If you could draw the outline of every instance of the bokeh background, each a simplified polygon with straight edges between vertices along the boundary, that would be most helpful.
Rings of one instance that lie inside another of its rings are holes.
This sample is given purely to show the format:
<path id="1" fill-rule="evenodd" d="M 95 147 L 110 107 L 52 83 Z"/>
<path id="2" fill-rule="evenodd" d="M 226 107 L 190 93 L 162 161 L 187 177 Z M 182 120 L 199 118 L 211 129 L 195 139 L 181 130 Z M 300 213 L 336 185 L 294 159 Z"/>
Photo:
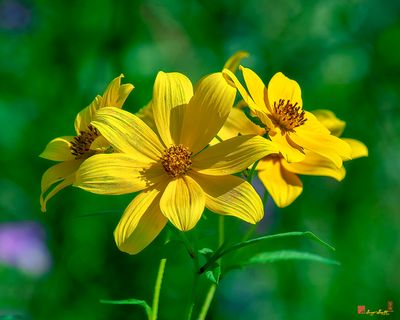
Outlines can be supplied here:
<path id="1" fill-rule="evenodd" d="M 133 196 L 102 197 L 71 188 L 65 190 L 50 201 L 46 215 L 39 211 L 40 176 L 53 163 L 38 157 L 48 141 L 57 136 L 73 134 L 73 120 L 79 110 L 88 105 L 96 94 L 101 94 L 110 80 L 122 73 L 135 87 L 123 108 L 135 112 L 151 99 L 153 81 L 158 70 L 184 72 L 194 81 L 206 74 L 220 70 L 227 58 L 237 50 L 248 50 L 252 55 L 242 63 L 253 68 L 267 81 L 278 70 L 301 83 L 305 109 L 329 108 L 348 123 L 344 136 L 360 139 L 369 147 L 370 156 L 346 164 L 348 175 L 341 184 L 328 178 L 304 177 L 304 193 L 291 207 L 281 210 L 269 205 L 263 222 L 257 230 L 257 235 L 298 230 L 310 230 L 337 248 L 337 252 L 331 252 L 305 239 L 270 243 L 264 249 L 283 248 L 302 249 L 341 261 L 341 267 L 323 265 L 313 262 L 285 262 L 249 268 L 228 274 L 222 281 L 210 310 L 209 319 L 357 319 L 357 305 L 364 305 L 371 310 L 386 309 L 388 299 L 394 303 L 393 319 L 400 315 L 400 237 L 399 197 L 400 193 L 400 2 L 375 0 L 281 1 L 234 0 L 212 1 L 116 1 L 106 0 L 88 1 L 0 0 L 0 155 L 0 319 L 141 319 L 146 316 L 140 307 L 99 304 L 100 299 L 136 298 L 151 301 L 159 258 L 165 253 L 161 247 L 165 237 L 165 232 L 146 250 L 133 257 L 116 250 L 112 233 L 121 213 Z M 190 294 L 191 262 L 182 245 L 177 244 L 168 261 L 160 302 L 160 319 L 181 319 Z M 203 233 L 208 223 L 216 229 L 215 218 L 210 214 L 190 236 L 215 247 L 216 230 Z M 227 219 L 226 233 L 234 242 L 237 232 L 247 227 L 233 219 Z M 204 280 L 198 291 L 205 290 L 208 285 Z"/>

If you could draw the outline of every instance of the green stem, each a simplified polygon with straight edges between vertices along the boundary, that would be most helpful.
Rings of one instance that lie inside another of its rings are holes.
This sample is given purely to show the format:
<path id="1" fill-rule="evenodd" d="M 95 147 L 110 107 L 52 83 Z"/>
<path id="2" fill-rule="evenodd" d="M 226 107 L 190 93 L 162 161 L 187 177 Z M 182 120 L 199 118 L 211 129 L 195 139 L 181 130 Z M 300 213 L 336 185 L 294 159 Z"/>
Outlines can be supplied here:
<path id="1" fill-rule="evenodd" d="M 181 237 L 186 248 L 190 257 L 196 261 L 198 261 L 198 256 L 194 248 L 191 244 L 189 240 L 184 232 L 179 232 L 180 237 Z"/>
<path id="2" fill-rule="evenodd" d="M 218 285 L 213 283 L 210 287 L 205 300 L 201 309 L 200 315 L 199 315 L 198 319 L 200 320 L 204 320 L 208 312 L 210 306 L 215 294 Z M 225 230 L 224 221 L 224 216 L 220 214 L 219 219 L 219 224 L 218 231 L 219 229 L 218 237 L 218 241 L 219 249 L 223 248 L 223 246 L 225 239 L 225 233 L 224 228 Z M 222 264 L 221 259 L 219 259 L 220 266 Z M 219 251 L 218 249 L 217 252 Z"/>
<path id="3" fill-rule="evenodd" d="M 262 201 L 264 207 L 264 209 L 266 205 L 268 201 L 269 192 L 268 194 L 267 190 L 265 190 Z"/>
<path id="4" fill-rule="evenodd" d="M 196 292 L 199 276 L 196 271 L 194 274 L 192 289 L 191 298 L 189 307 L 187 315 L 187 320 L 190 320 L 192 317 L 192 315 L 195 303 Z"/>
<path id="5" fill-rule="evenodd" d="M 255 171 L 257 166 L 259 162 L 259 160 L 257 160 L 253 165 L 250 170 L 249 174 L 247 178 L 247 180 L 250 184 L 252 182 Z"/>
<path id="6" fill-rule="evenodd" d="M 157 278 L 156 281 L 154 292 L 153 302 L 152 307 L 151 320 L 155 320 L 157 319 L 158 309 L 159 299 L 162 282 L 166 263 L 167 260 L 168 259 L 164 258 L 160 260 L 160 261 Z"/>
<path id="7" fill-rule="evenodd" d="M 191 244 L 189 240 L 183 232 L 179 232 L 180 237 L 182 238 L 185 245 L 189 254 L 193 261 L 194 272 L 193 275 L 193 282 L 191 296 L 189 307 L 188 306 L 187 319 L 190 320 L 192 317 L 193 309 L 195 304 L 196 294 L 199 276 L 200 275 L 196 272 L 199 268 L 199 260 L 198 256 L 197 251 Z"/>
<path id="8" fill-rule="evenodd" d="M 254 233 L 258 225 L 259 224 L 253 224 L 248 230 L 242 239 L 242 242 L 246 241 L 252 236 L 253 236 Z"/>
<path id="9" fill-rule="evenodd" d="M 225 234 L 224 229 L 224 217 L 223 215 L 219 215 L 219 223 L 218 244 L 219 248 L 224 242 Z"/>
<path id="10" fill-rule="evenodd" d="M 205 319 L 212 301 L 215 294 L 215 293 L 217 286 L 216 284 L 212 284 L 208 292 L 204 303 L 201 310 L 198 320 L 203 320 Z"/>

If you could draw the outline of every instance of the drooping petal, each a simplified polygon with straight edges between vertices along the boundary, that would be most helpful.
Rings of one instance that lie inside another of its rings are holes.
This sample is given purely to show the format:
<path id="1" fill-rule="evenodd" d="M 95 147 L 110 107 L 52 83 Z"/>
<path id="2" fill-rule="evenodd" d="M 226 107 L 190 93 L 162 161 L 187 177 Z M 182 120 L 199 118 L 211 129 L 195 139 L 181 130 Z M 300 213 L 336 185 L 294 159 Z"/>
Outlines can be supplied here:
<path id="1" fill-rule="evenodd" d="M 270 137 L 272 141 L 276 144 L 277 144 L 279 151 L 286 160 L 290 162 L 298 162 L 303 160 L 305 156 L 304 151 L 303 153 L 302 148 L 295 144 L 289 139 L 288 135 L 284 134 L 282 135 L 280 132 L 276 132 L 273 136 L 270 132 Z"/>
<path id="2" fill-rule="evenodd" d="M 78 187 L 93 193 L 113 195 L 133 193 L 152 186 L 162 180 L 165 173 L 161 165 L 157 163 L 141 162 L 129 155 L 117 153 L 111 154 L 101 154 L 95 155 L 87 159 L 80 167 L 76 174 L 76 179 L 74 186 Z"/>
<path id="3" fill-rule="evenodd" d="M 241 67 L 245 83 L 252 98 L 257 106 L 256 110 L 265 113 L 270 113 L 270 110 L 268 110 L 267 99 L 266 100 L 267 94 L 267 89 L 263 82 L 257 74 L 249 68 Z"/>
<path id="4" fill-rule="evenodd" d="M 294 105 L 296 103 L 302 109 L 302 104 L 301 91 L 300 87 L 296 81 L 290 79 L 280 72 L 278 72 L 273 76 L 268 85 L 268 99 L 272 108 L 274 103 L 278 103 L 280 99 L 286 100 L 290 100 L 290 103 Z"/>
<path id="5" fill-rule="evenodd" d="M 296 127 L 296 132 L 290 134 L 290 138 L 297 144 L 304 148 L 304 149 L 313 151 L 316 153 L 333 161 L 339 169 L 342 165 L 342 160 L 347 160 L 351 159 L 351 149 L 348 143 L 339 138 L 332 135 L 328 133 L 318 132 L 317 130 L 309 129 L 315 127 L 312 118 L 308 118 L 305 124 L 297 128 Z"/>
<path id="6" fill-rule="evenodd" d="M 182 231 L 187 231 L 193 228 L 199 220 L 204 210 L 205 202 L 205 196 L 203 191 L 196 181 L 187 175 L 171 180 L 165 189 L 160 201 L 160 207 L 162 212 L 171 222 L 177 228 Z"/>
<path id="7" fill-rule="evenodd" d="M 48 201 L 60 191 L 66 187 L 72 185 L 74 181 L 75 176 L 72 174 L 68 176 L 65 179 L 59 183 L 52 189 L 43 198 L 43 193 L 41 194 L 40 199 L 41 210 L 42 212 L 46 212 L 47 210 L 46 206 Z"/>
<path id="8" fill-rule="evenodd" d="M 134 198 L 124 212 L 114 232 L 115 241 L 119 249 L 124 252 L 131 254 L 137 254 L 153 241 L 165 226 L 168 220 L 161 212 L 159 206 L 160 190 L 155 188 L 151 188 L 142 192 Z"/>
<path id="9" fill-rule="evenodd" d="M 72 184 L 75 178 L 75 172 L 79 167 L 83 160 L 73 160 L 59 163 L 51 167 L 45 171 L 42 177 L 41 182 L 41 191 L 40 200 L 42 213 L 46 211 L 46 205 L 47 201 L 62 189 L 67 186 Z M 45 196 L 45 193 L 48 192 L 49 188 L 57 183 L 57 185 Z"/>
<path id="10" fill-rule="evenodd" d="M 280 164 L 288 171 L 298 174 L 320 176 L 326 176 L 331 177 L 339 181 L 343 179 L 345 175 L 345 171 L 342 169 L 343 167 L 338 168 L 332 161 L 315 153 L 311 151 L 308 151 L 304 160 L 300 162 L 293 163 L 289 163 L 282 159 Z"/>
<path id="11" fill-rule="evenodd" d="M 263 218 L 263 207 L 261 199 L 254 189 L 249 183 L 238 177 L 229 175 L 225 176 L 211 176 L 193 172 L 191 176 L 198 182 L 205 193 L 206 201 L 206 207 L 216 213 L 234 216 L 249 223 L 255 224 Z"/>
<path id="12" fill-rule="evenodd" d="M 135 89 L 133 85 L 129 83 L 121 85 L 121 80 L 124 76 L 122 73 L 121 75 L 112 80 L 108 86 L 103 94 L 100 108 L 107 107 L 111 107 L 122 108 L 122 106 L 132 90 Z"/>
<path id="13" fill-rule="evenodd" d="M 227 69 L 234 73 L 238 68 L 240 64 L 241 60 L 249 56 L 249 53 L 245 51 L 237 51 L 227 60 L 223 68 L 223 69 Z"/>
<path id="14" fill-rule="evenodd" d="M 301 194 L 303 186 L 301 180 L 295 174 L 288 171 L 282 166 L 280 160 L 272 158 L 273 159 L 266 159 L 261 161 L 263 162 L 262 166 L 265 170 L 258 171 L 258 175 L 261 181 L 264 185 L 278 207 L 285 207 L 289 205 Z"/>
<path id="15" fill-rule="evenodd" d="M 323 125 L 330 131 L 332 135 L 339 137 L 341 135 L 345 128 L 346 123 L 343 121 L 337 118 L 333 112 L 329 110 L 325 110 L 321 109 L 322 110 L 316 110 L 312 111 L 312 112 L 319 122 Z"/>
<path id="16" fill-rule="evenodd" d="M 166 147 L 168 147 L 179 142 L 184 114 L 186 107 L 193 95 L 193 88 L 191 82 L 185 75 L 178 73 L 169 73 L 159 72 L 156 78 L 153 91 L 152 107 L 153 109 L 154 120 L 159 134 Z"/>
<path id="17" fill-rule="evenodd" d="M 103 108 L 98 111 L 95 119 L 92 123 L 110 143 L 116 150 L 129 154 L 135 157 L 140 161 L 149 161 L 149 159 L 156 161 L 160 158 L 164 149 L 156 134 L 140 119 L 136 116 L 126 111 L 116 108 Z"/>
<path id="18" fill-rule="evenodd" d="M 214 137 L 222 127 L 232 108 L 236 93 L 236 89 L 229 85 L 221 73 L 214 73 L 202 79 L 197 86 L 193 97 L 190 101 L 188 105 L 185 113 L 181 135 L 180 143 L 187 147 L 195 154 L 204 148 Z"/>
<path id="19" fill-rule="evenodd" d="M 70 142 L 75 138 L 72 136 L 65 136 L 63 137 L 59 137 L 52 140 L 48 143 L 45 149 L 39 156 L 46 159 L 56 161 L 70 161 L 75 159 L 75 155 L 72 155 L 70 147 L 71 146 Z"/>
<path id="20" fill-rule="evenodd" d="M 364 145 L 361 141 L 354 139 L 346 138 L 342 138 L 342 140 L 349 144 L 351 148 L 351 158 L 354 159 L 361 157 L 367 157 L 368 155 L 368 149 L 365 144 Z"/>
<path id="21" fill-rule="evenodd" d="M 231 174 L 239 172 L 245 169 L 253 163 L 271 153 L 278 153 L 279 151 L 276 144 L 260 136 L 248 135 L 241 136 L 238 136 L 209 147 L 194 157 L 193 160 L 192 169 L 201 173 L 209 175 L 216 175 L 218 176 Z"/>

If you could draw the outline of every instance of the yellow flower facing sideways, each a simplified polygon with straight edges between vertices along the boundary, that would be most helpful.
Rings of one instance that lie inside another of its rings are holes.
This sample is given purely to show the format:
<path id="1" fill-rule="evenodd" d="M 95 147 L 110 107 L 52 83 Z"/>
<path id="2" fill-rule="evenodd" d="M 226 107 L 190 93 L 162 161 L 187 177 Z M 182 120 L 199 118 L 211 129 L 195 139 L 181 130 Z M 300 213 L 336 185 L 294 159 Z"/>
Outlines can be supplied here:
<path id="1" fill-rule="evenodd" d="M 42 211 L 46 212 L 46 204 L 48 200 L 64 188 L 74 183 L 75 179 L 75 172 L 84 161 L 91 156 L 97 153 L 110 152 L 110 144 L 102 137 L 97 129 L 90 124 L 94 116 L 101 108 L 108 107 L 112 107 L 121 108 L 129 94 L 134 88 L 132 84 L 125 84 L 121 85 L 122 74 L 110 83 L 102 96 L 98 95 L 89 106 L 80 111 L 75 120 L 75 126 L 76 136 L 64 136 L 56 138 L 49 142 L 40 157 L 51 160 L 61 162 L 47 169 L 42 176 L 40 202 Z"/>
<path id="2" fill-rule="evenodd" d="M 269 83 L 267 88 L 257 74 L 250 69 L 240 66 L 247 89 L 246 90 L 231 71 L 226 69 L 224 71 L 225 76 L 234 83 L 245 101 L 252 111 L 260 120 L 265 125 L 267 133 L 272 141 L 279 145 L 280 154 L 289 162 L 298 162 L 304 160 L 306 151 L 312 151 L 331 160 L 339 169 L 342 165 L 342 161 L 351 159 L 351 148 L 347 143 L 330 134 L 329 130 L 322 125 L 312 113 L 303 110 L 302 105 L 301 89 L 297 82 L 288 78 L 279 72 L 273 76 Z"/>
<path id="3" fill-rule="evenodd" d="M 152 242 L 169 220 L 179 230 L 186 231 L 192 229 L 201 217 L 205 207 L 218 214 L 231 215 L 253 224 L 259 221 L 263 216 L 263 206 L 259 197 L 251 185 L 242 179 L 231 175 L 241 171 L 257 160 L 277 150 L 272 142 L 255 135 L 245 135 L 233 138 L 212 146 L 207 146 L 223 125 L 232 108 L 236 93 L 236 89 L 227 83 L 221 73 L 212 74 L 202 79 L 196 87 L 195 93 L 189 79 L 184 74 L 159 72 L 155 81 L 151 104 L 154 120 L 158 135 L 153 131 L 137 116 L 116 108 L 104 108 L 98 112 L 92 124 L 110 143 L 118 153 L 95 155 L 86 160 L 78 169 L 74 185 L 90 192 L 101 194 L 124 194 L 142 191 L 130 203 L 123 214 L 114 232 L 115 240 L 119 250 L 135 255 Z"/>
<path id="4" fill-rule="evenodd" d="M 343 166 L 338 168 L 331 160 L 312 151 L 305 150 L 305 156 L 302 161 L 289 163 L 281 154 L 270 154 L 260 160 L 257 166 L 258 176 L 278 207 L 285 207 L 291 204 L 301 193 L 303 189 L 303 185 L 297 174 L 307 175 L 326 176 L 331 177 L 339 181 L 343 179 L 345 175 L 345 170 Z M 217 135 L 224 140 L 242 134 L 251 134 L 251 133 L 263 135 L 265 130 L 256 125 L 247 118 L 244 112 L 241 109 L 233 108 L 224 126 Z M 336 136 L 340 136 L 344 129 L 345 122 L 338 119 L 331 111 L 325 110 L 319 110 L 312 112 L 317 118 L 330 132 Z M 358 140 L 343 138 L 342 140 L 348 143 L 351 147 L 351 155 L 353 159 L 369 155 L 365 145 Z"/>

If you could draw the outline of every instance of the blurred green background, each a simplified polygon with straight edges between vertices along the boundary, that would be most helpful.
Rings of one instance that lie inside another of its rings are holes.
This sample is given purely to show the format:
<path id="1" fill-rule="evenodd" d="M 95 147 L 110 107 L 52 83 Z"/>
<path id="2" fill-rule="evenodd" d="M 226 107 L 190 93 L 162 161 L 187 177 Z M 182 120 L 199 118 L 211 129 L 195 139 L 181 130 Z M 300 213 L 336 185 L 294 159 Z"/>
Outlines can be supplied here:
<path id="1" fill-rule="evenodd" d="M 19 234 L 11 229 L 21 226 L 30 230 L 33 235 L 15 249 L 13 262 L 0 264 L 0 318 L 36 319 L 141 319 L 145 317 L 143 310 L 135 306 L 117 306 L 100 304 L 99 299 L 139 298 L 150 302 L 165 232 L 146 250 L 133 257 L 116 250 L 112 234 L 122 211 L 133 196 L 103 197 L 69 187 L 51 200 L 46 215 L 40 212 L 39 199 L 41 174 L 53 163 L 37 157 L 53 137 L 74 134 L 73 122 L 77 112 L 90 103 L 96 94 L 101 94 L 110 80 L 122 73 L 135 87 L 123 108 L 135 112 L 151 98 L 153 81 L 158 70 L 184 72 L 194 81 L 206 74 L 220 70 L 227 58 L 237 50 L 248 50 L 252 56 L 242 63 L 253 68 L 266 81 L 279 70 L 300 83 L 306 110 L 329 108 L 348 124 L 343 136 L 359 139 L 369 147 L 370 156 L 347 163 L 347 177 L 341 184 L 328 178 L 304 177 L 304 194 L 291 206 L 282 210 L 269 206 L 257 234 L 311 230 L 338 250 L 332 253 L 307 240 L 280 241 L 264 248 L 299 248 L 342 261 L 340 267 L 322 265 L 314 262 L 285 262 L 232 272 L 223 279 L 210 310 L 208 319 L 357 319 L 357 305 L 363 305 L 372 310 L 385 309 L 389 299 L 394 303 L 393 319 L 400 315 L 400 236 L 399 196 L 400 192 L 400 2 L 371 0 L 335 1 L 285 0 L 277 1 L 182 1 L 178 0 L 156 1 L 45 1 L 1 0 L 0 5 L 0 143 L 1 151 L 0 202 L 0 233 Z M 160 302 L 160 319 L 180 319 L 190 293 L 191 263 L 182 245 L 178 245 L 168 262 Z M 215 223 L 215 217 L 210 215 L 191 236 L 211 244 L 215 233 L 202 234 L 203 225 Z M 237 231 L 246 227 L 233 219 L 227 219 L 227 236 L 234 240 Z M 200 289 L 206 289 L 207 283 L 203 280 Z M 5 235 L 0 246 L 6 247 Z"/>

